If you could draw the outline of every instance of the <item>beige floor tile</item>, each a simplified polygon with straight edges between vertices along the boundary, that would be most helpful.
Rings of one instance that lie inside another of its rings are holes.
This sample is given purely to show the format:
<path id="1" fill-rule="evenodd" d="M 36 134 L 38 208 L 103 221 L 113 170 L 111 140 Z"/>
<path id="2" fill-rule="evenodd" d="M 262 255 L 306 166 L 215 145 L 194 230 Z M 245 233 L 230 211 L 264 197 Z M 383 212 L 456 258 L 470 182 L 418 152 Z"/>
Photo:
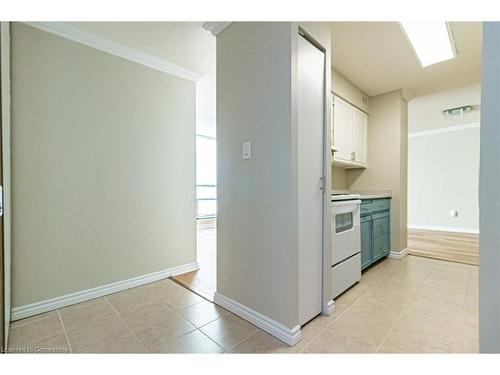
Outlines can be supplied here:
<path id="1" fill-rule="evenodd" d="M 458 282 L 446 280 L 442 280 L 432 276 L 429 276 L 426 280 L 423 285 L 429 286 L 451 292 L 462 293 L 464 294 L 467 293 L 468 286 L 468 282 Z"/>
<path id="2" fill-rule="evenodd" d="M 411 337 L 415 336 L 424 339 L 429 340 L 434 337 L 436 337 L 443 341 L 458 346 L 460 343 L 462 325 L 446 320 L 439 321 L 429 318 L 425 315 L 421 315 L 413 313 L 404 312 L 399 320 L 394 325 L 390 333 L 397 333 Z"/>
<path id="3" fill-rule="evenodd" d="M 174 290 L 178 290 L 183 287 L 174 281 L 171 281 L 173 280 L 166 278 L 168 279 L 163 279 L 155 282 L 146 284 L 142 286 L 138 287 L 138 289 L 142 289 L 154 294 L 166 292 Z"/>
<path id="4" fill-rule="evenodd" d="M 168 304 L 172 309 L 177 310 L 181 310 L 187 307 L 206 300 L 192 292 L 186 289 L 179 285 L 178 288 L 175 287 L 170 290 L 157 293 L 156 296 L 160 298 L 164 302 Z"/>
<path id="5" fill-rule="evenodd" d="M 282 352 L 293 352 L 300 353 L 304 351 L 306 347 L 310 344 L 311 341 L 317 337 L 324 331 L 329 328 L 330 324 L 322 320 L 316 318 L 301 327 L 301 339 L 293 348 L 282 350 Z"/>
<path id="6" fill-rule="evenodd" d="M 426 268 L 433 268 L 438 261 L 430 258 L 420 257 L 410 255 L 403 258 L 402 262 L 411 265 Z"/>
<path id="7" fill-rule="evenodd" d="M 430 275 L 432 270 L 427 268 L 419 268 L 412 267 L 408 268 L 402 268 L 390 274 L 387 279 L 391 281 L 405 281 L 409 285 L 410 283 L 417 286 L 421 285 Z"/>
<path id="8" fill-rule="evenodd" d="M 85 325 L 91 324 L 94 322 L 98 322 L 114 314 L 115 314 L 114 310 L 107 300 L 103 297 L 66 307 L 59 310 L 62 321 L 67 331 Z"/>
<path id="9" fill-rule="evenodd" d="M 30 346 L 36 349 L 36 352 L 41 353 L 50 354 L 54 354 L 71 353 L 65 335 L 62 331 L 52 336 L 33 342 Z"/>
<path id="10" fill-rule="evenodd" d="M 119 314 L 126 323 L 132 330 L 137 331 L 147 327 L 165 323 L 179 318 L 179 315 L 173 311 L 170 307 L 159 301 L 157 301 L 136 306 L 135 308 L 131 308 L 121 312 Z"/>
<path id="11" fill-rule="evenodd" d="M 478 284 L 477 267 L 409 256 L 401 260 L 386 259 L 363 272 L 362 281 L 335 299 L 335 313 L 331 317 L 319 316 L 302 327 L 302 339 L 295 347 L 290 347 L 274 337 L 227 311 L 210 303 L 171 280 L 167 279 L 108 296 L 61 309 L 59 313 L 51 312 L 13 323 L 11 331 L 11 344 L 68 350 L 68 345 L 73 352 L 118 353 L 141 353 L 146 351 L 158 353 L 217 353 L 227 350 L 232 353 L 359 353 L 382 352 L 425 353 L 455 352 L 472 353 L 478 351 Z M 61 318 L 67 335 L 68 343 L 62 329 Z M 209 282 L 199 277 L 198 282 Z"/>
<path id="12" fill-rule="evenodd" d="M 124 339 L 132 334 L 130 330 L 116 314 L 113 314 L 96 321 L 85 322 L 78 325 L 73 325 L 71 329 L 66 329 L 66 333 L 71 347 L 74 352 L 80 352 L 99 345 L 106 345 Z"/>
<path id="13" fill-rule="evenodd" d="M 459 323 L 462 315 L 463 308 L 454 304 L 436 301 L 420 296 L 416 296 L 415 298 L 408 307 L 408 313 L 417 316 L 424 316 L 439 321 L 449 321 L 455 323 Z"/>
<path id="14" fill-rule="evenodd" d="M 260 353 L 297 353 L 298 349 L 297 347 L 291 347 L 273 336 L 272 336 L 266 332 L 259 330 L 258 332 L 239 344 L 227 352 L 232 354 L 239 353 L 255 354 Z"/>
<path id="15" fill-rule="evenodd" d="M 441 302 L 445 302 L 455 304 L 459 306 L 464 306 L 465 302 L 466 294 L 463 292 L 452 291 L 433 287 L 433 286 L 424 285 L 418 290 L 417 295 L 421 296 L 433 301 Z"/>
<path id="16" fill-rule="evenodd" d="M 415 294 L 418 290 L 421 285 L 421 283 L 410 280 L 406 280 L 398 275 L 395 275 L 390 278 L 381 279 L 371 290 L 375 290 L 393 292 L 411 294 Z"/>
<path id="17" fill-rule="evenodd" d="M 94 345 L 92 345 L 78 351 L 78 353 L 100 353 L 104 354 L 109 353 L 109 354 L 114 353 L 120 354 L 147 353 L 146 349 L 144 347 L 136 337 L 131 334 L 128 335 L 115 340 L 104 340 Z"/>
<path id="18" fill-rule="evenodd" d="M 454 269 L 450 268 L 438 269 L 434 268 L 430 274 L 430 277 L 435 279 L 456 282 L 464 284 L 468 283 L 470 278 L 471 272 L 470 270 L 462 269 L 463 268 Z"/>
<path id="19" fill-rule="evenodd" d="M 378 350 L 378 353 L 406 353 L 410 354 L 417 353 L 454 353 L 458 350 L 458 346 L 444 341 L 435 336 L 422 336 L 415 334 L 410 335 L 405 333 L 397 332 L 391 332 L 383 344 Z"/>
<path id="20" fill-rule="evenodd" d="M 63 331 L 62 325 L 58 315 L 56 314 L 51 314 L 43 318 L 24 324 L 15 326 L 10 329 L 9 342 L 9 347 L 13 348 L 16 347 L 29 345 L 34 342 L 56 334 Z"/>
<path id="21" fill-rule="evenodd" d="M 200 330 L 219 345 L 227 350 L 246 339 L 257 332 L 259 328 L 233 314 L 227 314 L 201 327 Z"/>
<path id="22" fill-rule="evenodd" d="M 140 288 L 133 288 L 121 292 L 110 295 L 106 297 L 113 306 L 119 312 L 142 304 L 154 302 L 159 301 L 155 296 Z"/>
<path id="23" fill-rule="evenodd" d="M 392 289 L 390 287 L 386 288 L 376 289 L 375 288 L 369 291 L 359 299 L 357 303 L 364 301 L 364 303 L 376 303 L 376 306 L 371 307 L 377 307 L 383 311 L 388 311 L 390 312 L 395 311 L 399 312 L 402 308 L 406 308 L 410 303 L 414 297 L 414 293 L 409 293 L 408 290 L 414 291 L 412 288 L 398 288 Z"/>
<path id="24" fill-rule="evenodd" d="M 189 333 L 174 340 L 170 341 L 163 346 L 159 352 L 164 353 L 211 353 L 221 353 L 225 350 L 198 330 L 194 331 Z"/>
<path id="25" fill-rule="evenodd" d="M 366 309 L 362 308 L 358 309 L 354 306 L 339 317 L 331 326 L 343 327 L 352 330 L 353 334 L 357 334 L 357 332 L 364 332 L 370 341 L 377 341 L 381 342 L 388 332 L 394 323 L 399 317 L 401 313 L 393 311 L 384 311 L 373 309 Z"/>
<path id="26" fill-rule="evenodd" d="M 150 352 L 162 352 L 165 345 L 174 340 L 196 329 L 193 325 L 175 312 L 168 309 L 159 309 L 152 305 L 143 305 L 134 311 L 130 311 L 120 314 L 141 341 Z"/>
<path id="27" fill-rule="evenodd" d="M 337 320 L 332 326 L 324 330 L 309 343 L 304 349 L 311 353 L 373 353 L 383 339 L 378 333 L 374 336 L 369 332 L 340 323 Z"/>
<path id="28" fill-rule="evenodd" d="M 203 300 L 195 304 L 183 309 L 178 311 L 178 313 L 191 323 L 197 327 L 200 327 L 217 319 L 225 315 L 230 313 L 221 307 L 207 301 Z"/>
<path id="29" fill-rule="evenodd" d="M 41 319 L 50 317 L 51 316 L 57 315 L 57 310 L 53 310 L 45 313 L 39 314 L 26 318 L 14 321 L 10 323 L 10 327 L 11 329 L 19 326 L 22 325 L 36 321 Z"/>

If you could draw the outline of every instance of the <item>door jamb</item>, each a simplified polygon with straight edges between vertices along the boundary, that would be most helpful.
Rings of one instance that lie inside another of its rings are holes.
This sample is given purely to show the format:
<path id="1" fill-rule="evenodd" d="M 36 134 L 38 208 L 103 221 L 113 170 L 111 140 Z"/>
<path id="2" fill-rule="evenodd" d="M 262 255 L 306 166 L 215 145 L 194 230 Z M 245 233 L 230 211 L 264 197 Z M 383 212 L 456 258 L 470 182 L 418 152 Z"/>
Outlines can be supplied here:
<path id="1" fill-rule="evenodd" d="M 11 303 L 11 156 L 11 86 L 10 63 L 10 49 L 11 45 L 10 30 L 10 22 L 1 22 L 1 49 L 0 53 L 2 72 L 1 96 L 2 100 L 1 106 L 2 116 L 2 144 L 3 176 L 4 212 L 3 216 L 4 230 L 4 241 L 3 245 L 4 257 L 4 310 L 4 335 L 3 341 L 6 347 L 7 345 L 10 321 Z"/>

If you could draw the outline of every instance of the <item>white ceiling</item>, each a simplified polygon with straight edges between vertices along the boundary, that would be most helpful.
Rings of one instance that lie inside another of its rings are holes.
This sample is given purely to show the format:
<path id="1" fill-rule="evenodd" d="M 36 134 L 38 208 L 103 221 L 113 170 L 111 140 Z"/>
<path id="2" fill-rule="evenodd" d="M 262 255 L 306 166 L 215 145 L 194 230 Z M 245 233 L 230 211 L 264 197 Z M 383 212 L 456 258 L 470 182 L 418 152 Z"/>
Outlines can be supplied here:
<path id="1" fill-rule="evenodd" d="M 332 22 L 332 64 L 338 71 L 364 91 L 371 96 L 401 88 L 409 89 L 417 96 L 472 84 L 479 83 L 481 78 L 481 58 L 482 26 L 481 22 L 451 22 L 450 26 L 454 37 L 457 54 L 456 58 L 429 66 L 425 68 L 421 67 L 400 27 L 398 22 Z"/>

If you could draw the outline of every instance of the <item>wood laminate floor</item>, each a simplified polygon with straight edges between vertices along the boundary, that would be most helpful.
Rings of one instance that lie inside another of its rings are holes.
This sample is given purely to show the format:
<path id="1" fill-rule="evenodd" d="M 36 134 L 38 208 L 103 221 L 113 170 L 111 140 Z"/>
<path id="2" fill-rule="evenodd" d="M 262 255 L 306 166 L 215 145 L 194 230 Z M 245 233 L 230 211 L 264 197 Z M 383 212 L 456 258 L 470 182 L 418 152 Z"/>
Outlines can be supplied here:
<path id="1" fill-rule="evenodd" d="M 413 255 L 430 258 L 456 262 L 475 265 L 479 265 L 479 235 L 466 233 L 425 230 L 408 229 L 408 245 L 409 253 Z"/>

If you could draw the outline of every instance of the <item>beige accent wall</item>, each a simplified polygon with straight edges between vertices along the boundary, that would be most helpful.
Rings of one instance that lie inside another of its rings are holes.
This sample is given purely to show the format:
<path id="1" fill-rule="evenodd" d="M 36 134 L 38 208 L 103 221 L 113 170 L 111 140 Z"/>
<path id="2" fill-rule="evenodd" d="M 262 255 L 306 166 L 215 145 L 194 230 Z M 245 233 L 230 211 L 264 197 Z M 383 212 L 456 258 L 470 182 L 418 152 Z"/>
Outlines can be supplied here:
<path id="1" fill-rule="evenodd" d="M 202 27 L 203 22 L 121 22 L 68 22 L 69 25 L 115 42 L 123 44 L 137 50 L 151 55 L 198 73 L 203 76 L 196 82 L 196 111 L 197 133 L 209 136 L 215 137 L 216 87 L 216 38 Z"/>
<path id="2" fill-rule="evenodd" d="M 400 251 L 406 248 L 407 242 L 407 102 L 402 96 L 401 89 L 392 92 L 372 97 L 370 101 L 370 115 L 368 127 L 368 168 L 347 170 L 347 186 L 353 190 L 376 189 L 392 189 L 391 212 L 391 251 Z"/>
<path id="3" fill-rule="evenodd" d="M 12 132 L 13 236 L 13 307 L 20 306 L 189 263 L 195 261 L 195 84 L 24 25 L 15 23 L 12 28 Z"/>

